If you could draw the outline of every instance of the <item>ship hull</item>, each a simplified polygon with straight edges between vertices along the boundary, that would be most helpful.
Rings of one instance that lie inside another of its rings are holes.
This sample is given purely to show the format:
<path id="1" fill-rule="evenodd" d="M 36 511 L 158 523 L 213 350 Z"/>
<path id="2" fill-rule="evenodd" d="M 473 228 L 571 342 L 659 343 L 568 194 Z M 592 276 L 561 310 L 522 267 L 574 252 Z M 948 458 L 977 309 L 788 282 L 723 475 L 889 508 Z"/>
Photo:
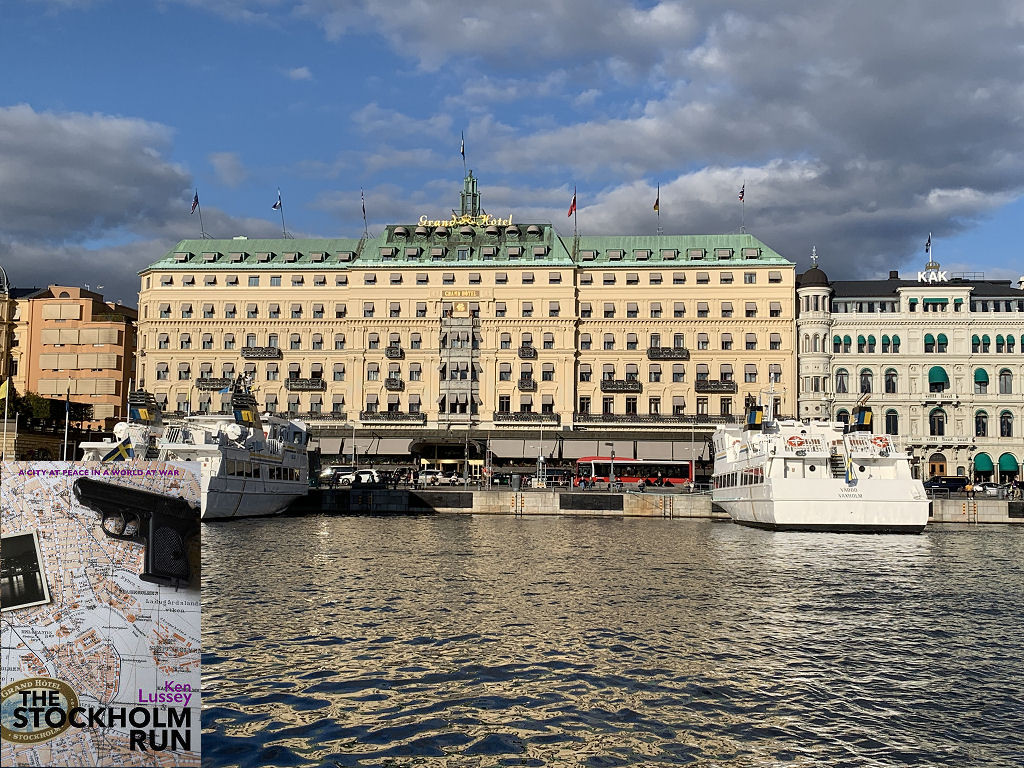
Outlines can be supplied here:
<path id="1" fill-rule="evenodd" d="M 283 488 L 278 490 L 270 490 L 238 489 L 234 490 L 216 489 L 204 493 L 202 520 L 207 521 L 278 515 L 286 511 L 293 502 L 305 495 L 305 490 Z"/>

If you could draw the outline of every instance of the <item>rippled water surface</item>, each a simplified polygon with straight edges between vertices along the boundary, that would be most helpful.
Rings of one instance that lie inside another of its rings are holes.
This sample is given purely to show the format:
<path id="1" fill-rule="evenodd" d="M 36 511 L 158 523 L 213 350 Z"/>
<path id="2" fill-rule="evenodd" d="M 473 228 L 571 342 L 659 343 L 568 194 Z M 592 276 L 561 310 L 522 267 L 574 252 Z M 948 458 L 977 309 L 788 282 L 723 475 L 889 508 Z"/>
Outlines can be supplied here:
<path id="1" fill-rule="evenodd" d="M 1001 526 L 930 528 L 920 536 L 874 536 L 764 532 L 711 521 L 440 516 L 436 517 L 316 517 L 243 521 L 203 527 L 204 764 L 210 766 L 769 766 L 1024 766 L 1024 629 L 1022 625 L 1024 530 Z"/>

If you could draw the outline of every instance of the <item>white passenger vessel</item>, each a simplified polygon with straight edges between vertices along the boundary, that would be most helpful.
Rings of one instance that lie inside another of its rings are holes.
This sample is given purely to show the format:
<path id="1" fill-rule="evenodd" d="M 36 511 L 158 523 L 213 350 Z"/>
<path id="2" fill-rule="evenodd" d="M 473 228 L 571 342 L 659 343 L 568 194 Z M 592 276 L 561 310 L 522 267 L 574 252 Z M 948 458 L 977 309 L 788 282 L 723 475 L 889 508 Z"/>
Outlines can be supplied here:
<path id="1" fill-rule="evenodd" d="M 771 412 L 773 398 L 769 394 L 761 405 L 748 404 L 746 424 L 718 427 L 713 437 L 715 459 L 712 498 L 738 524 L 775 530 L 796 530 L 892 533 L 919 533 L 928 521 L 929 502 L 921 481 L 913 478 L 907 454 L 902 451 L 895 436 L 874 434 L 871 429 L 871 410 L 861 403 L 854 409 L 849 426 L 842 422 L 776 420 Z"/>
<path id="2" fill-rule="evenodd" d="M 133 420 L 115 425 L 115 441 L 82 444 L 85 460 L 150 459 L 199 462 L 202 470 L 202 520 L 209 520 L 281 514 L 293 501 L 308 493 L 307 429 L 302 421 L 269 415 L 261 416 L 247 382 L 240 378 L 231 387 L 231 413 L 190 415 L 176 423 L 163 425 L 158 410 L 132 409 Z"/>

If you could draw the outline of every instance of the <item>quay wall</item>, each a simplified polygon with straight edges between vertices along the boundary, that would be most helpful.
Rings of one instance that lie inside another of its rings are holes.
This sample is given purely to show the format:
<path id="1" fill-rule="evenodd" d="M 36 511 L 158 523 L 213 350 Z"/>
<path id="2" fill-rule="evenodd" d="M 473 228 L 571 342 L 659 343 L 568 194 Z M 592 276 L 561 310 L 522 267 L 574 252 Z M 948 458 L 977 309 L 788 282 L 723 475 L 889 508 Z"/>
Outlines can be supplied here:
<path id="1" fill-rule="evenodd" d="M 933 499 L 930 522 L 935 523 L 997 523 L 1024 524 L 1024 501 L 1010 501 L 998 499 L 979 498 L 974 500 L 964 499 Z"/>

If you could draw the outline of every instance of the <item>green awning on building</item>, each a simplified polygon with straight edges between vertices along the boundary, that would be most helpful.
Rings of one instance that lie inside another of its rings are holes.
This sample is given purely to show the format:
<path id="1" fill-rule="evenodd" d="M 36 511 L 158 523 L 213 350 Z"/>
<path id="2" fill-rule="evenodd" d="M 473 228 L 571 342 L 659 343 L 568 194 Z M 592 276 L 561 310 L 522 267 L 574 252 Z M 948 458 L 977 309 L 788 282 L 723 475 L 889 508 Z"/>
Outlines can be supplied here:
<path id="1" fill-rule="evenodd" d="M 989 378 L 986 370 L 982 368 L 977 368 L 974 373 L 974 381 L 978 383 L 989 384 Z"/>
<path id="2" fill-rule="evenodd" d="M 873 345 L 872 346 L 876 344 L 876 339 L 873 335 L 869 335 L 868 337 L 868 341 L 869 345 Z"/>
<path id="3" fill-rule="evenodd" d="M 972 345 L 976 345 L 980 344 L 980 337 L 977 335 L 973 335 L 972 338 Z"/>
<path id="4" fill-rule="evenodd" d="M 849 335 L 845 335 L 843 339 L 843 343 L 846 344 L 850 344 L 852 343 L 852 339 Z"/>
<path id="5" fill-rule="evenodd" d="M 901 342 L 900 341 L 900 337 L 897 335 L 893 335 L 892 340 L 892 344 L 895 346 L 899 346 Z"/>
<path id="6" fill-rule="evenodd" d="M 975 471 L 983 473 L 990 473 L 994 471 L 994 465 L 990 456 L 985 453 L 980 453 L 975 456 L 974 463 L 974 467 Z"/>
<path id="7" fill-rule="evenodd" d="M 946 298 L 926 298 L 923 300 L 925 304 L 948 304 L 949 300 Z"/>
<path id="8" fill-rule="evenodd" d="M 939 334 L 937 338 L 938 343 L 941 344 L 948 344 L 948 339 L 946 335 L 944 334 Z"/>
<path id="9" fill-rule="evenodd" d="M 964 303 L 964 299 L 962 298 L 955 298 L 954 300 L 954 304 L 962 304 Z"/>
<path id="10" fill-rule="evenodd" d="M 949 383 L 948 375 L 942 366 L 934 366 L 929 371 L 928 379 L 930 384 L 940 383 L 947 384 Z"/>
<path id="11" fill-rule="evenodd" d="M 890 339 L 888 335 L 883 335 L 882 338 L 882 343 L 883 345 L 887 345 L 890 343 Z"/>
<path id="12" fill-rule="evenodd" d="M 982 336 L 982 343 L 987 345 L 991 343 L 991 341 L 990 337 L 986 334 Z"/>
<path id="13" fill-rule="evenodd" d="M 930 333 L 925 335 L 924 340 L 925 344 L 934 344 L 935 342 L 935 337 L 931 334 Z"/>
<path id="14" fill-rule="evenodd" d="M 910 298 L 909 301 L 909 303 L 913 305 L 918 303 L 918 299 L 916 298 Z"/>
<path id="15" fill-rule="evenodd" d="M 836 335 L 833 339 L 833 343 L 836 344 L 841 344 L 842 340 L 840 336 Z"/>
<path id="16" fill-rule="evenodd" d="M 1003 344 L 1005 340 L 1004 341 L 1004 337 L 1000 334 L 996 336 L 996 343 L 999 344 Z"/>
<path id="17" fill-rule="evenodd" d="M 1005 453 L 999 457 L 999 468 L 1000 472 L 1008 472 L 1013 473 L 1019 471 L 1019 465 L 1015 457 L 1009 453 Z"/>
<path id="18" fill-rule="evenodd" d="M 860 346 L 866 343 L 866 338 L 862 335 L 858 335 L 857 342 Z"/>

